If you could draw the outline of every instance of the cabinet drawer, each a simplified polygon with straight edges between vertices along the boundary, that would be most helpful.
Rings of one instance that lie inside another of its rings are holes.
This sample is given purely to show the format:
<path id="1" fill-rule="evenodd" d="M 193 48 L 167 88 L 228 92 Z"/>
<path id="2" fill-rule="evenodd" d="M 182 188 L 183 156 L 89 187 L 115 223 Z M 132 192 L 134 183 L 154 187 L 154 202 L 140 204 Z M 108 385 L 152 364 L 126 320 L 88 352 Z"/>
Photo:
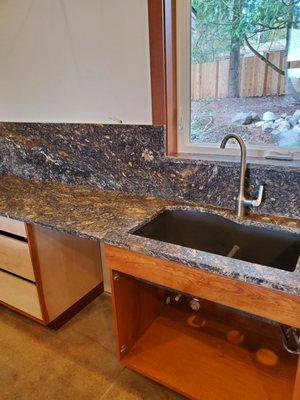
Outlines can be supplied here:
<path id="1" fill-rule="evenodd" d="M 0 300 L 8 305 L 42 320 L 42 315 L 38 295 L 37 288 L 35 284 L 24 280 L 8 273 L 0 270 Z"/>
<path id="2" fill-rule="evenodd" d="M 22 241 L 2 235 L 0 235 L 0 268 L 30 280 L 35 281 L 33 266 L 31 260 L 28 244 Z"/>
<path id="3" fill-rule="evenodd" d="M 0 217 L 0 231 L 2 231 L 17 235 L 23 237 L 27 237 L 27 235 L 25 227 L 25 223 L 15 220 L 1 216 Z"/>

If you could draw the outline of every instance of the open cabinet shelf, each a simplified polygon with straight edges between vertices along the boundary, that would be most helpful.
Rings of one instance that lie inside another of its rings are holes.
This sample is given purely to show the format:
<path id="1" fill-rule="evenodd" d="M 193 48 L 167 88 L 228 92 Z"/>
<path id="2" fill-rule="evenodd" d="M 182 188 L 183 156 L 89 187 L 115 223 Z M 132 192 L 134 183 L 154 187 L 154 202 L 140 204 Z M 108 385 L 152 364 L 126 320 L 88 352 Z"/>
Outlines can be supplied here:
<path id="1" fill-rule="evenodd" d="M 118 334 L 118 342 L 121 361 L 130 368 L 159 382 L 191 399 L 220 400 L 294 400 L 295 381 L 297 372 L 298 356 L 289 353 L 283 348 L 279 329 L 271 323 L 211 302 L 200 300 L 201 308 L 197 313 L 191 310 L 188 297 L 184 296 L 178 302 L 174 301 L 174 294 L 165 289 L 159 288 L 121 273 L 119 279 L 114 282 L 114 296 Z M 167 296 L 171 296 L 171 303 L 166 305 Z"/>

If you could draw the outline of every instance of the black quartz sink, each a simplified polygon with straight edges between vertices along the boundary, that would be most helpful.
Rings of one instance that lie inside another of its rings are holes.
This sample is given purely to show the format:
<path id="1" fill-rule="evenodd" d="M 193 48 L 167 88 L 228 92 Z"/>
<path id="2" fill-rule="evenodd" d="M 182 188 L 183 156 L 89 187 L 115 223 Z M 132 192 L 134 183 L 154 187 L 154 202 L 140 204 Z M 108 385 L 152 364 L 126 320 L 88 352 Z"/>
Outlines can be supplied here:
<path id="1" fill-rule="evenodd" d="M 229 256 L 234 258 L 275 268 L 291 272 L 295 270 L 300 252 L 300 240 L 299 235 L 283 231 L 274 230 L 239 224 L 220 216 L 204 212 L 179 210 L 169 210 L 160 214 L 154 219 L 134 232 L 132 234 L 203 251 L 224 256 Z"/>

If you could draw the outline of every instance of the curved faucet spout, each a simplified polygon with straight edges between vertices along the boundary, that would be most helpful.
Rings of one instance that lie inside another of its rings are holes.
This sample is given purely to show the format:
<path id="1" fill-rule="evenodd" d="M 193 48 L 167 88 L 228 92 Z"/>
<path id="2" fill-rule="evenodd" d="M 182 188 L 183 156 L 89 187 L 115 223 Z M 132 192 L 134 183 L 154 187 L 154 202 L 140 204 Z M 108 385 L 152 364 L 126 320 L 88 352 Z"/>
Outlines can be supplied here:
<path id="1" fill-rule="evenodd" d="M 241 152 L 245 154 L 246 157 L 246 147 L 244 142 L 242 138 L 239 136 L 235 134 L 227 134 L 222 140 L 221 145 L 220 143 L 220 148 L 224 149 L 229 139 L 235 139 L 238 143 L 241 149 Z"/>
<path id="2" fill-rule="evenodd" d="M 223 139 L 220 145 L 220 148 L 224 149 L 227 143 L 231 139 L 235 139 L 238 143 L 240 147 L 241 154 L 240 167 L 240 173 L 239 192 L 236 201 L 236 214 L 240 217 L 244 216 L 245 212 L 245 206 L 248 205 L 256 207 L 260 205 L 262 197 L 263 188 L 264 187 L 260 186 L 259 199 L 253 201 L 245 198 L 245 183 L 246 163 L 246 159 L 247 155 L 246 146 L 242 138 L 235 134 L 227 134 Z"/>

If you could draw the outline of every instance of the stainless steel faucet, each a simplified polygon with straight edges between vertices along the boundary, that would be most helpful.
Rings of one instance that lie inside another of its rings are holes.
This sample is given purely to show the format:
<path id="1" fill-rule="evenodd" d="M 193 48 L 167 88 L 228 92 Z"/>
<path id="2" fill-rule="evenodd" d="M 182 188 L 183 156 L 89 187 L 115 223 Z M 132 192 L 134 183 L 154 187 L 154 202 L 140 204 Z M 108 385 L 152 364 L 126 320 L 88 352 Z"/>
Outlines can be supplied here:
<path id="1" fill-rule="evenodd" d="M 255 200 L 247 199 L 245 196 L 245 183 L 246 161 L 246 147 L 244 142 L 241 137 L 235 134 L 227 134 L 223 139 L 220 145 L 220 148 L 224 149 L 229 139 L 235 139 L 238 143 L 240 147 L 241 152 L 240 171 L 240 177 L 239 192 L 236 201 L 236 215 L 242 218 L 245 214 L 245 207 L 247 206 L 258 207 L 261 203 L 263 194 L 264 186 L 260 184 L 259 189 L 258 198 Z"/>

